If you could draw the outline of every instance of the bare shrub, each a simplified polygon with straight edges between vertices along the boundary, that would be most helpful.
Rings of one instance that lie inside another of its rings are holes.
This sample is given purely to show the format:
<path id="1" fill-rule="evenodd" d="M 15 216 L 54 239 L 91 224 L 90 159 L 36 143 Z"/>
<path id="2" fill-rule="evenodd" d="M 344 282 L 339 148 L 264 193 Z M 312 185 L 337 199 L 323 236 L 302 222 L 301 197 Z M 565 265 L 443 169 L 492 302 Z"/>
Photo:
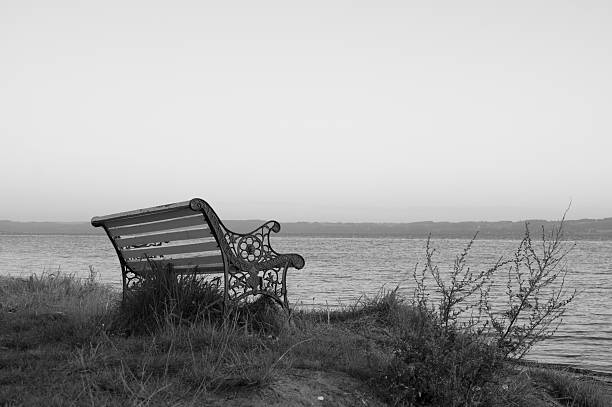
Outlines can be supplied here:
<path id="1" fill-rule="evenodd" d="M 450 274 L 446 276 L 441 275 L 438 265 L 434 263 L 434 256 L 436 249 L 431 247 L 431 236 L 429 236 L 426 243 L 425 263 L 419 274 L 416 266 L 413 273 L 413 277 L 416 283 L 414 298 L 417 306 L 421 308 L 430 308 L 430 311 L 437 309 L 429 303 L 429 288 L 425 285 L 426 275 L 430 275 L 435 283 L 435 290 L 440 297 L 437 308 L 439 321 L 445 328 L 456 327 L 459 322 L 463 322 L 463 328 L 470 328 L 478 325 L 482 312 L 482 301 L 473 301 L 474 296 L 487 292 L 484 288 L 489 287 L 493 274 L 509 262 L 500 257 L 495 264 L 486 269 L 475 272 L 467 263 L 469 253 L 476 239 L 476 233 L 466 246 L 461 254 L 456 256 Z M 478 310 L 478 316 L 474 316 L 474 310 Z M 462 317 L 470 313 L 468 319 Z"/>
<path id="2" fill-rule="evenodd" d="M 563 243 L 563 225 L 564 217 L 558 226 L 553 228 L 548 235 L 542 226 L 541 243 L 536 245 L 532 239 L 528 224 L 526 224 L 524 237 L 520 242 L 508 267 L 506 291 L 507 302 L 504 311 L 495 311 L 490 301 L 489 290 L 484 291 L 483 300 L 490 324 L 496 334 L 498 347 L 504 351 L 506 357 L 518 359 L 522 358 L 535 343 L 548 339 L 555 333 L 569 304 L 575 298 L 576 290 L 568 292 L 565 287 L 565 281 L 568 271 L 566 265 L 566 257 L 573 247 Z"/>
<path id="3" fill-rule="evenodd" d="M 488 343 L 492 334 L 498 347 L 506 358 L 521 359 L 535 343 L 545 340 L 554 334 L 568 305 L 575 298 L 575 291 L 569 293 L 564 286 L 567 273 L 566 258 L 573 246 L 567 245 L 563 238 L 564 216 L 558 225 L 548 233 L 542 228 L 541 242 L 537 244 L 532 240 L 529 224 L 525 224 L 525 234 L 511 258 L 500 257 L 492 266 L 479 271 L 473 270 L 467 263 L 476 235 L 468 242 L 462 253 L 457 256 L 448 275 L 441 274 L 438 266 L 434 261 L 435 250 L 431 245 L 431 239 L 427 239 L 424 266 L 419 270 L 417 265 L 412 273 L 415 282 L 414 305 L 421 309 L 436 312 L 439 322 L 445 329 L 456 328 L 482 336 Z M 507 269 L 506 301 L 502 308 L 493 306 L 490 294 L 494 278 L 503 269 Z M 433 292 L 439 299 L 435 306 L 430 296 Z M 426 284 L 429 277 L 435 282 L 433 288 Z"/>

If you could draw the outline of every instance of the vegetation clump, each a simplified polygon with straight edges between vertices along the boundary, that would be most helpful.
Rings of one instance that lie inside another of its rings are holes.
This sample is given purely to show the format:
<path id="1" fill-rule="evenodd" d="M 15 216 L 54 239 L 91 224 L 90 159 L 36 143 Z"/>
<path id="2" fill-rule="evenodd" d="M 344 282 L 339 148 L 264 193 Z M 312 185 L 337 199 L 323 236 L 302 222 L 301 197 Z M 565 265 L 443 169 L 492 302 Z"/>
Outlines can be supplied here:
<path id="1" fill-rule="evenodd" d="M 541 242 L 537 245 L 533 242 L 528 224 L 525 228 L 525 234 L 511 258 L 500 257 L 493 265 L 480 270 L 474 270 L 468 265 L 467 260 L 476 236 L 471 240 L 446 273 L 435 263 L 431 239 L 427 240 L 424 265 L 420 270 L 416 266 L 412 275 L 415 285 L 412 311 L 415 316 L 407 323 L 399 325 L 398 343 L 394 352 L 396 356 L 386 377 L 394 403 L 410 405 L 491 405 L 501 400 L 510 401 L 506 392 L 499 392 L 496 384 L 507 378 L 509 362 L 519 361 L 534 344 L 552 336 L 575 293 L 566 291 L 564 285 L 567 271 L 563 262 L 570 249 L 563 243 L 562 222 L 547 235 L 543 229 Z M 494 303 L 490 294 L 494 286 L 494 278 L 506 268 L 507 282 L 504 294 L 507 301 Z"/>
<path id="2" fill-rule="evenodd" d="M 135 334 L 152 333 L 167 324 L 192 324 L 204 320 L 217 320 L 223 316 L 223 294 L 218 285 L 218 280 L 210 281 L 199 278 L 195 275 L 174 275 L 161 270 L 155 269 L 148 273 L 132 287 L 124 293 L 124 297 L 114 316 L 115 331 L 123 331 L 127 334 Z"/>

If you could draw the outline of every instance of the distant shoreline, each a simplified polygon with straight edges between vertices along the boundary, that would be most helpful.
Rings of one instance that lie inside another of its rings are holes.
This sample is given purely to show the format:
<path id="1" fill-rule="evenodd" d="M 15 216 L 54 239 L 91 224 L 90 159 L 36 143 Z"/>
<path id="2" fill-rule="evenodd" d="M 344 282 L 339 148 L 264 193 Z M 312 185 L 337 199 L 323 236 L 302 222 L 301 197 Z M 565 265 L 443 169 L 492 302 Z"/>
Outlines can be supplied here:
<path id="1" fill-rule="evenodd" d="M 478 231 L 478 239 L 493 240 L 507 240 L 520 239 L 524 236 L 525 222 L 528 222 L 533 236 L 539 236 L 543 227 L 548 232 L 559 222 L 540 220 L 526 220 L 528 221 L 468 222 L 433 222 L 389 223 L 350 223 L 328 222 L 293 222 L 281 223 L 281 236 L 325 237 L 336 238 L 401 238 L 414 239 L 427 238 L 430 234 L 433 238 L 458 239 L 470 239 Z M 20 222 L 0 220 L 0 235 L 78 235 L 83 236 L 104 235 L 104 231 L 93 227 L 87 222 Z M 568 240 L 582 240 L 603 241 L 612 240 L 612 218 L 598 219 L 566 220 L 564 225 L 565 235 Z M 226 220 L 225 225 L 231 230 L 243 233 L 248 232 L 263 224 L 264 220 Z"/>

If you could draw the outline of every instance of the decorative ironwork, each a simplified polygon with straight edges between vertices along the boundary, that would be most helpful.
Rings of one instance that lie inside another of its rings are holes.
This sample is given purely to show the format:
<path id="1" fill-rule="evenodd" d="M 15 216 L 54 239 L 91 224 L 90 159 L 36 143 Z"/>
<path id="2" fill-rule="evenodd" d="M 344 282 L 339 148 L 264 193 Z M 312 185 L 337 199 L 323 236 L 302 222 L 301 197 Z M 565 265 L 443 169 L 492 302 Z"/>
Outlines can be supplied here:
<path id="1" fill-rule="evenodd" d="M 261 240 L 257 236 L 249 235 L 241 237 L 237 242 L 234 242 L 236 250 L 238 254 L 242 259 L 250 262 L 257 261 L 263 257 L 264 252 L 269 252 L 269 248 L 266 250 Z"/>
<path id="2" fill-rule="evenodd" d="M 224 237 L 230 249 L 235 256 L 250 263 L 262 263 L 271 261 L 280 256 L 270 246 L 269 238 L 271 231 L 280 230 L 280 226 L 276 221 L 271 221 L 266 223 L 257 229 L 247 234 L 238 234 L 225 229 Z"/>
<path id="3" fill-rule="evenodd" d="M 139 285 L 140 285 L 143 279 L 144 273 L 137 273 L 133 271 L 126 266 L 123 272 L 124 280 L 124 290 L 130 290 Z"/>
<path id="4" fill-rule="evenodd" d="M 231 231 L 225 227 L 211 207 L 204 201 L 200 199 L 194 199 L 189 203 L 192 209 L 202 211 L 209 222 L 210 227 L 218 238 L 218 242 L 226 258 L 226 292 L 229 298 L 238 300 L 249 295 L 257 295 L 261 294 L 269 296 L 285 307 L 288 307 L 286 287 L 286 272 L 288 267 L 302 269 L 305 263 L 301 255 L 293 254 L 280 254 L 273 250 L 270 243 L 270 234 L 280 232 L 280 224 L 275 221 L 269 221 L 258 228 L 248 233 L 242 234 Z"/>
<path id="5" fill-rule="evenodd" d="M 228 292 L 231 299 L 238 300 L 249 295 L 257 295 L 259 294 L 266 295 L 274 299 L 282 305 L 286 305 L 286 287 L 285 283 L 286 271 L 286 267 L 278 267 L 260 272 L 253 269 L 249 271 L 240 270 L 235 268 L 230 271 L 229 276 Z"/>

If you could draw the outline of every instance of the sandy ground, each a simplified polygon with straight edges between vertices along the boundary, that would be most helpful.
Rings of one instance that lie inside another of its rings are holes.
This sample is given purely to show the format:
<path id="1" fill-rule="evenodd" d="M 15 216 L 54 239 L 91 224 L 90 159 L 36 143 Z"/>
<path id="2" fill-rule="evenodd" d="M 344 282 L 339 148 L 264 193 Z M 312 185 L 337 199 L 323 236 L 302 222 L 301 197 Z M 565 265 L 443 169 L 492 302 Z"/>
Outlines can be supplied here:
<path id="1" fill-rule="evenodd" d="M 387 406 L 383 402 L 375 398 L 369 388 L 364 383 L 345 374 L 337 372 L 329 372 L 299 369 L 293 369 L 283 372 L 282 376 L 275 377 L 271 386 L 254 391 L 250 389 L 243 392 L 215 396 L 210 405 L 215 406 L 252 406 L 256 407 L 271 406 L 314 406 L 367 407 Z"/>
<path id="2" fill-rule="evenodd" d="M 291 369 L 273 378 L 272 385 L 262 389 L 246 389 L 242 392 L 211 395 L 210 406 L 251 406 L 255 407 L 272 406 L 328 406 L 351 407 L 378 407 L 387 405 L 376 397 L 366 384 L 345 374 L 338 372 L 331 372 L 303 369 Z M 561 407 L 567 405 L 549 395 L 552 391 L 543 382 L 537 385 L 545 391 L 538 397 L 535 404 L 544 407 Z M 608 381 L 610 377 L 591 377 L 599 380 L 612 398 L 612 382 Z M 577 377 L 586 375 L 575 374 Z"/>

